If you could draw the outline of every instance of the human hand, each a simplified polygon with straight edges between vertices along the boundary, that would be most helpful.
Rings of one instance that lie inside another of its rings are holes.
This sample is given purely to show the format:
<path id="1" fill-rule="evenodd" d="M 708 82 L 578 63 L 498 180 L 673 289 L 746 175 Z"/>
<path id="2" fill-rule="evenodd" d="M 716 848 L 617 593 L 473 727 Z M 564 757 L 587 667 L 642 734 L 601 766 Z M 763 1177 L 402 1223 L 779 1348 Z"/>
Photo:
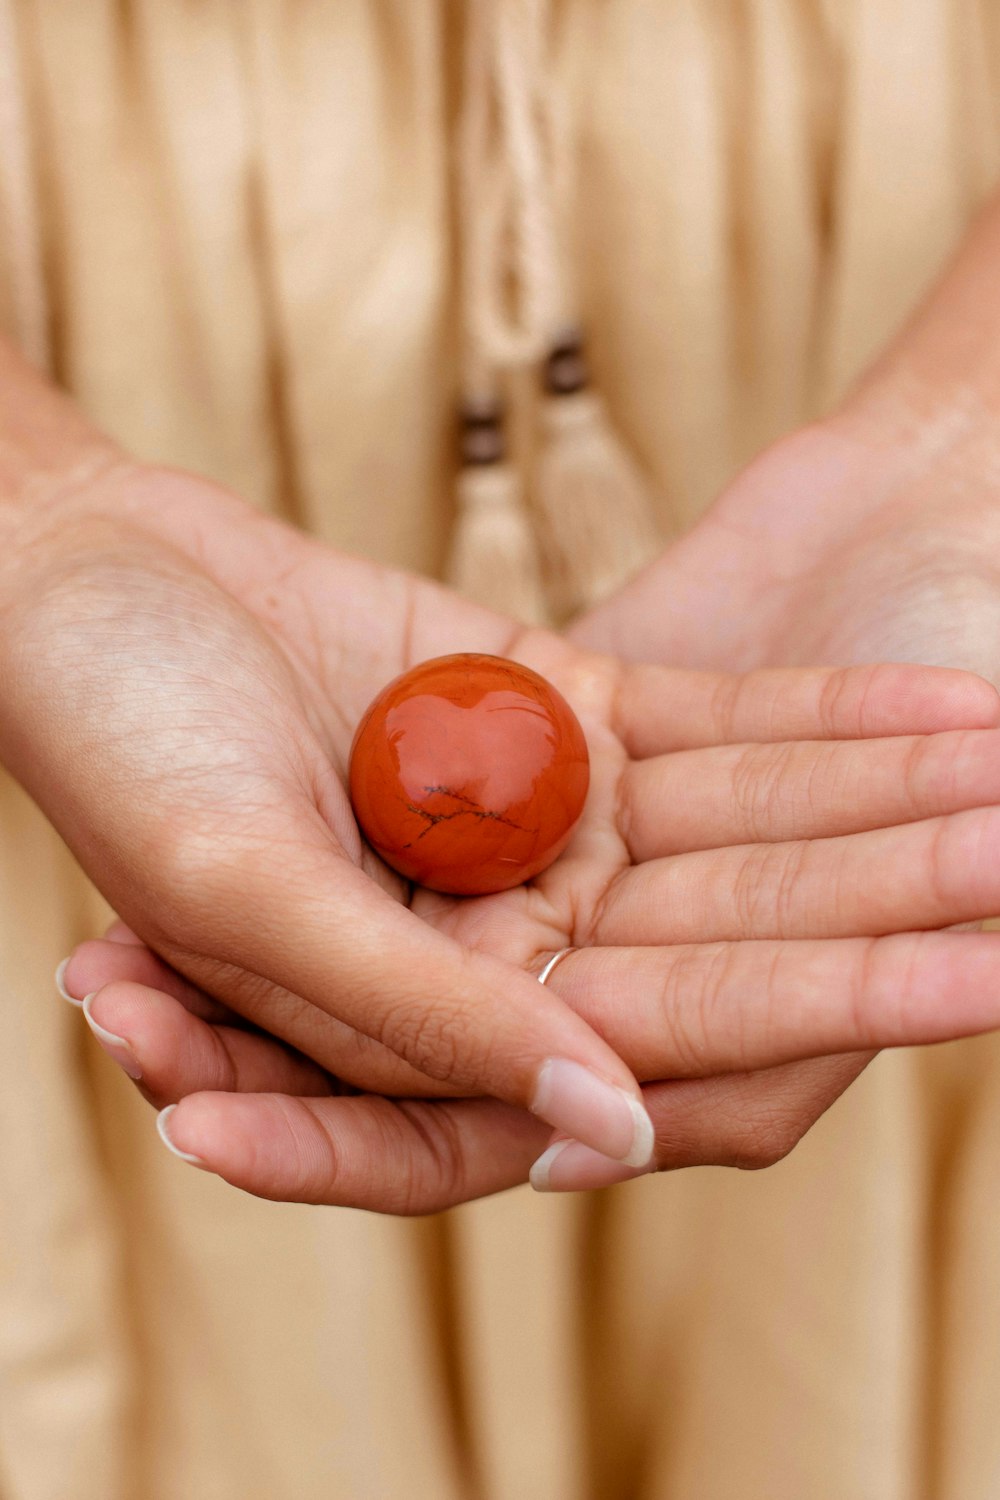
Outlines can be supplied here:
<path id="1" fill-rule="evenodd" d="M 174 971 L 313 1061 L 296 1060 L 298 1087 L 326 1092 L 331 1074 L 351 1088 L 410 1098 L 435 1093 L 486 1094 L 534 1113 L 611 1157 L 646 1163 L 653 1137 L 633 1077 L 598 1034 L 524 971 L 542 953 L 574 942 L 629 861 L 617 791 L 633 759 L 625 742 L 642 732 L 641 755 L 656 755 L 661 734 L 694 733 L 719 696 L 720 682 L 664 673 L 636 686 L 621 668 L 539 633 L 516 644 L 514 627 L 431 586 L 339 557 L 200 480 L 131 465 L 107 445 L 96 444 L 73 484 L 36 485 L 30 507 L 1 496 L 6 545 L 0 570 L 0 673 L 7 712 L 0 730 L 2 757 L 52 819 L 105 895 Z M 457 646 L 502 653 L 516 649 L 567 692 L 580 711 L 592 749 L 592 793 L 572 851 L 538 883 L 476 904 L 411 891 L 361 843 L 344 791 L 343 777 L 353 726 L 375 690 L 411 661 Z M 996 701 L 983 684 L 949 676 L 934 682 L 891 674 L 873 693 L 866 674 L 848 681 L 829 728 L 853 732 L 859 712 L 875 712 L 865 728 L 923 728 L 928 722 L 992 722 Z M 807 676 L 786 703 L 798 732 L 829 703 L 829 685 Z M 374 1184 L 387 1205 L 416 1202 L 421 1189 L 404 1177 Z M 491 1187 L 522 1179 L 525 1167 L 489 1147 Z M 769 713 L 767 732 L 778 731 L 766 683 L 739 699 L 739 714 Z M 531 1121 L 496 1127 L 532 1140 Z M 50 420 L 50 398 L 40 386 L 38 423 Z M 474 1117 L 491 1121 L 499 1107 L 478 1105 Z M 427 1143 L 400 1105 L 418 1147 Z M 660 728 L 645 699 L 657 695 Z"/>
<path id="2" fill-rule="evenodd" d="M 806 662 L 853 663 L 889 659 L 963 666 L 1000 685 L 1000 509 L 997 504 L 1000 313 L 1000 207 L 991 208 L 912 324 L 832 417 L 780 441 L 742 474 L 696 527 L 628 588 L 576 625 L 578 642 L 635 660 L 750 668 Z M 711 1141 L 713 1130 L 727 1137 L 714 1159 L 769 1161 L 783 1155 L 866 1065 L 870 1052 L 840 1062 L 810 1063 L 755 1077 L 752 1087 L 760 1106 L 748 1110 L 743 1087 L 723 1078 L 705 1083 L 695 1095 L 675 1087 L 651 1104 L 659 1132 Z M 941 975 L 941 1004 L 950 992 L 950 979 Z M 979 854 L 984 863 L 994 856 L 992 841 Z M 916 905 L 908 925 L 923 925 Z M 670 1160 L 662 1138 L 659 1159 Z"/>
<path id="3" fill-rule="evenodd" d="M 448 929 L 456 901 L 419 899 L 363 845 L 342 784 L 352 730 L 372 694 L 409 662 L 461 637 L 482 650 L 502 651 L 513 627 L 435 589 L 342 557 L 271 521 L 207 482 L 131 464 L 109 444 L 82 435 L 71 482 L 28 465 L 23 487 L 10 481 L 6 427 L 0 435 L 0 668 L 4 702 L 0 755 L 50 817 L 104 894 L 173 968 L 352 1086 L 400 1094 L 488 1094 L 534 1112 L 616 1158 L 647 1161 L 652 1137 L 637 1084 L 610 1048 L 551 991 L 541 992 L 519 962 Z M 515 896 L 496 904 L 520 960 L 543 933 L 558 932 L 603 883 L 608 838 L 594 837 L 542 918 Z M 558 642 L 557 673 L 587 677 L 592 705 L 597 824 L 621 750 L 613 729 L 601 725 L 611 681 Z M 25 372 L 28 432 L 64 431 L 62 400 Z"/>
<path id="4" fill-rule="evenodd" d="M 658 1124 L 660 1166 L 728 1159 L 756 1166 L 784 1151 L 809 1102 L 809 1073 L 803 1064 L 785 1066 L 784 1112 L 773 1107 L 774 1076 L 787 1061 L 857 1047 L 932 1040 L 996 1025 L 1000 938 L 933 933 L 888 937 L 919 899 L 928 926 L 968 919 L 997 897 L 1000 879 L 988 869 L 967 867 L 967 855 L 996 814 L 976 810 L 1000 791 L 1000 731 L 987 729 L 865 740 L 767 743 L 765 734 L 830 732 L 830 712 L 855 718 L 863 683 L 871 713 L 896 672 L 780 674 L 730 680 L 680 673 L 677 703 L 650 703 L 648 688 L 665 674 L 631 673 L 629 689 L 649 704 L 645 733 L 660 743 L 659 709 L 679 748 L 626 766 L 619 793 L 634 866 L 622 866 L 595 919 L 571 937 L 590 945 L 559 963 L 549 982 L 612 1043 L 642 1079 L 671 1078 L 644 1090 Z M 117 927 L 109 941 L 84 944 L 62 975 L 69 994 L 87 998 L 87 1018 L 110 1055 L 140 1076 L 143 1093 L 158 1107 L 185 1101 L 168 1119 L 171 1142 L 232 1183 L 266 1196 L 423 1212 L 522 1180 L 543 1139 L 537 1123 L 487 1102 L 302 1097 L 323 1082 L 275 1039 L 249 1035 Z M 634 1173 L 572 1145 L 534 1174 L 537 1186 L 581 1188 Z M 507 922 L 498 897 L 463 902 L 455 915 L 479 928 L 479 940 L 506 944 Z M 836 1056 L 812 1065 L 827 1091 L 848 1081 L 851 1066 Z M 684 719 L 696 683 L 711 681 L 716 716 Z M 521 893 L 528 903 L 551 898 L 563 861 Z M 697 750 L 691 745 L 729 734 L 738 743 Z M 802 714 L 804 688 L 810 686 L 813 706 Z"/>
<path id="5" fill-rule="evenodd" d="M 578 627 L 578 640 L 633 657 L 682 661 L 707 668 L 807 660 L 872 660 L 883 656 L 952 661 L 996 674 L 991 656 L 997 599 L 989 562 L 996 523 L 992 499 L 982 479 L 996 462 L 989 427 L 975 416 L 989 411 L 989 384 L 969 384 L 970 370 L 983 367 L 989 349 L 960 365 L 939 342 L 957 323 L 947 311 L 891 361 L 836 418 L 788 439 L 749 469 L 698 527 L 628 592 Z M 782 1156 L 864 1065 L 867 1053 L 716 1077 L 675 1081 L 645 1091 L 657 1120 L 661 1166 L 710 1160 L 763 1165 Z M 994 940 L 943 935 L 917 939 L 922 951 L 910 984 L 935 975 L 934 993 L 918 991 L 940 1016 L 962 989 L 964 964 L 990 963 Z M 578 979 L 584 957 L 576 954 L 552 976 L 551 987 L 563 992 Z M 996 910 L 987 871 L 979 870 L 978 917 Z M 191 1079 L 172 1077 L 163 1098 L 190 1092 Z M 965 749 L 985 765 L 993 756 L 986 740 Z M 936 1033 L 917 1028 L 895 1040 L 930 1040 Z M 899 925 L 916 925 L 915 907 L 898 914 Z M 958 290 L 968 301 L 970 269 L 966 264 Z M 996 801 L 995 789 L 980 781 L 982 802 Z M 594 1180 L 615 1169 L 591 1163 Z M 949 377 L 936 393 L 927 375 Z M 150 1079 L 163 1058 L 154 1044 Z M 868 1028 L 870 1046 L 883 1041 L 876 1029 Z M 117 996 L 109 993 L 94 1004 L 108 1007 Z M 258 1076 L 255 1087 L 283 1087 Z M 614 1016 L 601 1022 L 613 1036 Z M 978 836 L 967 822 L 970 847 Z"/>

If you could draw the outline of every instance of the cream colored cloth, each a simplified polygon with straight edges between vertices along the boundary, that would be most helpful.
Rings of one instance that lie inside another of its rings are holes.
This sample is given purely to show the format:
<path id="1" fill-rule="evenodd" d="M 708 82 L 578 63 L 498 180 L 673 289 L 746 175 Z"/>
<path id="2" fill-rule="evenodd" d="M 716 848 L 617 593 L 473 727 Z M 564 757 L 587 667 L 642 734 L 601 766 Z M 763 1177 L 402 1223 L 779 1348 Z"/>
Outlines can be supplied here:
<path id="1" fill-rule="evenodd" d="M 994 1500 L 1000 1489 L 1000 1210 L 996 1185 L 1000 1052 L 995 1040 L 881 1059 L 786 1163 L 761 1176 L 700 1170 L 570 1202 L 514 1193 L 423 1224 L 254 1201 L 166 1156 L 149 1112 L 53 991 L 54 965 L 102 916 L 53 835 L 16 789 L 0 783 L 0 1500 L 806 1500 Z M 440 570 L 448 532 L 455 295 L 448 182 L 455 107 L 458 0 L 16 0 L 58 375 L 96 419 L 143 456 L 203 470 L 341 546 L 416 569 Z M 1000 14 L 992 0 L 563 0 L 586 7 L 589 44 L 576 88 L 583 160 L 578 218 L 587 322 L 601 389 L 660 494 L 665 532 L 683 528 L 757 446 L 823 407 L 900 322 L 998 175 Z M 12 321 L 10 267 L 0 300 Z"/>

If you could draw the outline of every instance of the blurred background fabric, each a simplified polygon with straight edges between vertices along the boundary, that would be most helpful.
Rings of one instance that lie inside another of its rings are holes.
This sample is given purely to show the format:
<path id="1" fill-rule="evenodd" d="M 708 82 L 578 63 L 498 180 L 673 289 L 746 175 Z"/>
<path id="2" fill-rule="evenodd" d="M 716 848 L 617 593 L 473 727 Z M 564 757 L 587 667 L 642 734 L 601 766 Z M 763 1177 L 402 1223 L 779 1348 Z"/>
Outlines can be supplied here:
<path id="1" fill-rule="evenodd" d="M 16 787 L 0 780 L 0 1203 L 0 1500 L 821 1500 L 995 1500 L 1000 1484 L 1000 1206 L 996 1189 L 1000 1047 L 995 1039 L 881 1058 L 786 1162 L 760 1176 L 701 1169 L 567 1201 L 514 1193 L 420 1223 L 253 1200 L 175 1162 L 156 1139 L 152 1114 L 54 992 L 54 965 L 106 918 L 53 833 Z M 144 458 L 205 472 L 334 544 L 397 565 L 440 574 L 450 536 L 456 309 L 452 160 L 461 24 L 460 0 L 4 0 L 14 32 L 0 78 L 15 73 L 24 115 L 0 176 L 0 319 L 16 333 L 18 288 L 33 274 L 48 307 L 44 336 L 50 367 L 94 419 Z M 572 84 L 577 108 L 581 297 L 597 385 L 657 492 L 665 536 L 678 535 L 761 445 L 824 410 L 901 323 L 996 182 L 1000 165 L 1000 9 L 990 0 L 558 0 L 585 11 L 588 48 Z M 25 271 L 23 233 L 26 200 L 36 262 Z"/>

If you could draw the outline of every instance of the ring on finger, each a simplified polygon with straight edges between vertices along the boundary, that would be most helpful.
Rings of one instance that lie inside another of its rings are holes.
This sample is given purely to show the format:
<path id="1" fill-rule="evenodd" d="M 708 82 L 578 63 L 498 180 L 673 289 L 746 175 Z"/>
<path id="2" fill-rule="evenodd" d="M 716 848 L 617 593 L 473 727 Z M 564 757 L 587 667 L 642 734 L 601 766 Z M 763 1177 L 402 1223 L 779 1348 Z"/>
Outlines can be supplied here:
<path id="1" fill-rule="evenodd" d="M 545 985 L 555 968 L 566 956 L 576 951 L 574 947 L 568 946 L 558 951 L 547 961 L 537 977 L 540 984 Z"/>

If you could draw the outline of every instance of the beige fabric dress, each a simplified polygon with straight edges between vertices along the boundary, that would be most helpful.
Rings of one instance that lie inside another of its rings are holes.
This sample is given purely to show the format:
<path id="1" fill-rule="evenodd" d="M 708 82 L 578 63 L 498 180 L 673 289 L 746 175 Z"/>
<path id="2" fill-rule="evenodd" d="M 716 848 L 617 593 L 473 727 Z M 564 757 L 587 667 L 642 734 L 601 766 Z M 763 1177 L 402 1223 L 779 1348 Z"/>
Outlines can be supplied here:
<path id="1" fill-rule="evenodd" d="M 890 1500 L 993 1500 L 1000 1491 L 1000 1226 L 995 1165 L 1000 1116 L 1000 1049 L 994 1041 L 881 1059 L 786 1163 L 760 1177 L 708 1170 L 638 1183 L 585 1201 L 540 1200 L 523 1191 L 420 1224 L 255 1201 L 170 1159 L 156 1138 L 151 1114 L 53 991 L 53 967 L 102 915 L 56 839 L 14 786 L 0 782 L 0 1500 Z M 431 0 L 16 0 L 16 11 L 60 377 L 96 419 L 142 455 L 207 472 L 340 546 L 417 569 L 440 570 L 451 518 L 448 441 L 453 372 L 454 271 L 448 183 L 458 5 Z M 960 234 L 1000 168 L 1000 13 L 992 0 L 566 0 L 588 10 L 589 64 L 579 86 L 585 303 L 602 389 L 660 493 L 665 534 L 688 524 L 752 450 L 826 404 L 899 322 Z M 0 297 L 12 324 L 10 267 Z"/>

